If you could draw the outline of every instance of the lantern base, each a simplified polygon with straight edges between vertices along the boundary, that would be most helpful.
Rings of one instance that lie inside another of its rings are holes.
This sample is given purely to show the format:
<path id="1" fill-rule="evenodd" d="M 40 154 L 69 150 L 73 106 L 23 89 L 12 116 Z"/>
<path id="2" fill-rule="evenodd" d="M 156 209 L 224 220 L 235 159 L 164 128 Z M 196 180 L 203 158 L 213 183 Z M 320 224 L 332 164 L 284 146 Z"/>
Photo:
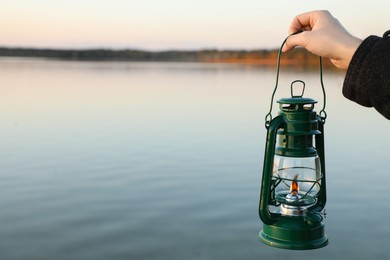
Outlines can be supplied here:
<path id="1" fill-rule="evenodd" d="M 326 246 L 328 243 L 328 239 L 324 231 L 324 226 L 321 215 L 317 215 L 313 218 L 301 217 L 283 216 L 277 223 L 270 225 L 265 224 L 259 234 L 259 240 L 263 243 L 267 245 L 284 249 L 301 250 L 317 249 Z"/>

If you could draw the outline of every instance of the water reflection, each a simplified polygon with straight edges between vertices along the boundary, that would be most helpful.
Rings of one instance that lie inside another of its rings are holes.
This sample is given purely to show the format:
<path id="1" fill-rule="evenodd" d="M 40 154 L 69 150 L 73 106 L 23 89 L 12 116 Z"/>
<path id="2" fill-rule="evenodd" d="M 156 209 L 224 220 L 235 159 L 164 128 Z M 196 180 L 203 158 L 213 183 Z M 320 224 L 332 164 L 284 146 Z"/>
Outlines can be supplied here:
<path id="1" fill-rule="evenodd" d="M 262 225 L 257 215 L 257 209 L 265 136 L 264 117 L 268 109 L 275 76 L 273 68 L 226 64 L 174 63 L 70 62 L 30 59 L 1 59 L 0 106 L 1 147 L 0 152 L 0 238 L 0 252 L 4 259 L 46 258 L 117 259 L 244 259 L 280 257 L 325 259 L 342 256 L 346 259 L 383 259 L 390 228 L 383 215 L 390 211 L 390 203 L 386 201 L 389 177 L 386 167 L 388 140 L 385 135 L 390 129 L 388 121 L 371 109 L 360 107 L 341 96 L 343 74 L 325 73 L 324 80 L 328 96 L 327 110 L 329 117 L 325 126 L 328 196 L 326 230 L 331 244 L 323 249 L 307 252 L 290 252 L 267 247 L 257 242 L 257 233 Z M 303 72 L 283 69 L 281 73 L 280 89 L 276 98 L 288 95 L 291 80 L 300 79 L 306 81 L 307 95 L 319 101 L 318 107 L 322 106 L 322 96 L 317 72 Z"/>

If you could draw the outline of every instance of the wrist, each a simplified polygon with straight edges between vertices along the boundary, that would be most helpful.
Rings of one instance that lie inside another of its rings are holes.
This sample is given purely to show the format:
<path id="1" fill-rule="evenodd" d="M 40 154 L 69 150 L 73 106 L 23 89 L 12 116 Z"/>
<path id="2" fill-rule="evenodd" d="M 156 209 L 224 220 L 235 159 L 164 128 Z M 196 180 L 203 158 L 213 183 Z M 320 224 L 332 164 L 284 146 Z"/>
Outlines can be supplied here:
<path id="1" fill-rule="evenodd" d="M 358 48 L 362 42 L 362 40 L 356 37 L 352 37 L 347 49 L 345 53 L 346 53 L 345 59 L 345 63 L 346 65 L 345 69 L 347 69 L 351 61 L 353 56 Z"/>

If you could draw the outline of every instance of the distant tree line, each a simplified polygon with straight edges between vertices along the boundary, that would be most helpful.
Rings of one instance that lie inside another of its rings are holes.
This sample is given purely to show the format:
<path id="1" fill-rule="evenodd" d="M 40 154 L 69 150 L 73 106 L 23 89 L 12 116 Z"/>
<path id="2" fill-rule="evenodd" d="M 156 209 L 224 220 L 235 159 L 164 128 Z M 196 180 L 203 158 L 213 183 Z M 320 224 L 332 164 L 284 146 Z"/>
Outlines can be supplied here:
<path id="1" fill-rule="evenodd" d="M 278 52 L 278 50 L 220 50 L 212 49 L 208 50 L 186 51 L 179 51 L 175 50 L 167 51 L 147 51 L 127 49 L 123 50 L 99 49 L 75 50 L 24 48 L 8 48 L 2 47 L 0 50 L 0 57 L 32 57 L 69 60 L 102 61 L 169 61 L 192 62 L 217 62 L 240 63 L 248 63 L 269 65 L 276 64 Z M 318 64 L 318 58 L 300 47 L 290 53 L 284 53 L 281 57 L 282 62 L 288 64 L 309 66 Z M 324 66 L 329 65 L 329 62 L 325 62 Z"/>

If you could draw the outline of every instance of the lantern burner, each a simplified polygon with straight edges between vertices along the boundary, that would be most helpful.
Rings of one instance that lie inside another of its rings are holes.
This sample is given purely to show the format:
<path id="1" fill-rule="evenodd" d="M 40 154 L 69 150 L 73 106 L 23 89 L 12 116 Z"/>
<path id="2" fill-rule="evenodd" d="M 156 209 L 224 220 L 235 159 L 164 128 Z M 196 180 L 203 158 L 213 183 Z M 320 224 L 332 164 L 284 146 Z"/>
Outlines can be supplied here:
<path id="1" fill-rule="evenodd" d="M 305 215 L 307 211 L 305 206 L 295 205 L 291 205 L 283 203 L 282 203 L 280 208 L 281 212 L 282 215 L 293 216 L 300 216 Z M 299 194 L 298 175 L 300 174 L 296 174 L 290 186 L 290 193 L 286 195 L 286 197 L 285 201 L 294 204 L 294 202 L 298 202 L 301 198 Z"/>

